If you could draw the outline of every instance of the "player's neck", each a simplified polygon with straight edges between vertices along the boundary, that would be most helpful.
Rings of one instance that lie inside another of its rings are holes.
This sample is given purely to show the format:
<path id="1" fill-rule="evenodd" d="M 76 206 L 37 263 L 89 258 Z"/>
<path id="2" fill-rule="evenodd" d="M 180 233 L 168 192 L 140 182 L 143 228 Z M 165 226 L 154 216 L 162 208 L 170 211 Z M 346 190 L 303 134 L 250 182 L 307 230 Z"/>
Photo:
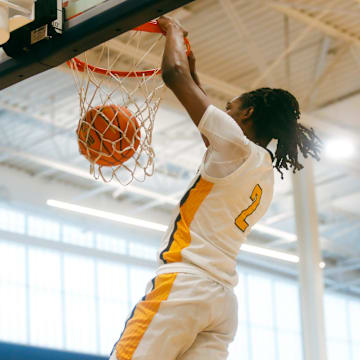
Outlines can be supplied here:
<path id="1" fill-rule="evenodd" d="M 259 138 L 256 133 L 255 128 L 255 127 L 252 120 L 248 119 L 244 120 L 243 118 L 238 118 L 234 117 L 235 120 L 242 130 L 245 136 L 251 141 L 264 148 L 266 148 L 269 143 L 270 143 L 271 139 L 272 138 L 264 137 Z"/>
<path id="2" fill-rule="evenodd" d="M 262 138 L 257 137 L 255 132 L 252 128 L 250 129 L 246 129 L 245 136 L 251 141 L 260 146 L 264 148 L 266 148 L 269 143 L 270 143 L 271 139 L 262 137 Z"/>
<path id="3" fill-rule="evenodd" d="M 268 144 L 269 144 L 271 140 L 265 139 L 256 139 L 254 140 L 256 141 L 252 140 L 254 142 L 258 145 L 264 148 L 266 148 Z"/>

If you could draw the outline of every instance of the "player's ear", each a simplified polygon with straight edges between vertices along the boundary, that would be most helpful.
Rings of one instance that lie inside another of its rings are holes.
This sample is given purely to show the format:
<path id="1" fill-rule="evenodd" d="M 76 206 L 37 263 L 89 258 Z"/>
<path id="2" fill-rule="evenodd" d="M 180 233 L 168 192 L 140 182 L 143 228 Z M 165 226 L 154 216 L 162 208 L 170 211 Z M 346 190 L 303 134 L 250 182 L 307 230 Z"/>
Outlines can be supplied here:
<path id="1" fill-rule="evenodd" d="M 246 111 L 246 115 L 248 118 L 252 117 L 252 116 L 254 112 L 254 108 L 255 107 L 251 106 L 247 108 Z"/>
<path id="2" fill-rule="evenodd" d="M 252 116 L 254 112 L 254 107 L 252 106 L 250 106 L 246 108 L 241 110 L 241 117 L 244 119 L 242 120 L 247 120 L 251 119 Z"/>

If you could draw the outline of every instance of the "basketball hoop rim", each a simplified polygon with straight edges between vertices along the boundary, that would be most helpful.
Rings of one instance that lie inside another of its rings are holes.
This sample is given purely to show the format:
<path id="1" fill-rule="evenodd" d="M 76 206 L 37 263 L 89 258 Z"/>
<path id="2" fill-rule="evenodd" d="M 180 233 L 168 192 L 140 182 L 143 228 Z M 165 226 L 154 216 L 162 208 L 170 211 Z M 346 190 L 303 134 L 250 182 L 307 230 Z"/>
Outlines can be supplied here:
<path id="1" fill-rule="evenodd" d="M 161 69 L 159 68 L 152 69 L 140 71 L 132 71 L 128 72 L 124 71 L 112 70 L 100 67 L 94 66 L 83 61 L 76 57 L 75 57 L 67 61 L 67 65 L 72 68 L 81 72 L 84 72 L 86 68 L 93 72 L 98 74 L 110 76 L 125 77 L 139 77 L 156 75 L 161 74 Z M 133 29 L 135 31 L 139 31 L 155 33 L 160 33 L 166 36 L 166 33 L 162 31 L 156 20 L 153 20 L 148 22 Z M 191 51 L 190 43 L 188 38 L 184 37 L 184 42 L 186 46 L 186 53 L 188 57 Z"/>

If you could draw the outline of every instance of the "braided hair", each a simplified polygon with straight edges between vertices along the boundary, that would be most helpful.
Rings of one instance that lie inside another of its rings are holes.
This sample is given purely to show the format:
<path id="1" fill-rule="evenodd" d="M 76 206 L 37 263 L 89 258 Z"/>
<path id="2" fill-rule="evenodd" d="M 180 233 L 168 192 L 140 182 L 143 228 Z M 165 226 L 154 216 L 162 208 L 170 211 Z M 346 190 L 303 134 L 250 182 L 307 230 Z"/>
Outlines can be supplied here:
<path id="1" fill-rule="evenodd" d="M 277 139 L 277 149 L 273 158 L 274 166 L 280 173 L 283 179 L 283 173 L 280 169 L 286 169 L 293 168 L 293 173 L 302 169 L 303 165 L 298 160 L 298 148 L 306 159 L 309 155 L 318 160 L 320 159 L 319 155 L 321 148 L 321 141 L 316 135 L 312 128 L 309 129 L 298 122 L 300 115 L 299 104 L 295 97 L 287 91 L 282 89 L 261 88 L 256 90 L 242 94 L 240 98 L 243 108 L 253 107 L 254 109 L 252 116 L 255 128 L 256 136 L 261 139 Z"/>

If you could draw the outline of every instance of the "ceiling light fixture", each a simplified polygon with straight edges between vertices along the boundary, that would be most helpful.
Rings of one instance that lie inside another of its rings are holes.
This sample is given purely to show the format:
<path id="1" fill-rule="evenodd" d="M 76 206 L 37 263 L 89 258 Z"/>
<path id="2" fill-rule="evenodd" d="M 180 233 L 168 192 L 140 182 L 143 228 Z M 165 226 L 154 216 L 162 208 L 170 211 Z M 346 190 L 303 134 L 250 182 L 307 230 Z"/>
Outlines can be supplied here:
<path id="1" fill-rule="evenodd" d="M 259 255 L 265 256 L 294 263 L 298 263 L 299 261 L 299 257 L 295 255 L 290 254 L 269 249 L 264 248 L 246 244 L 241 245 L 241 250 Z"/>
<path id="2" fill-rule="evenodd" d="M 334 139 L 327 141 L 324 147 L 324 152 L 326 156 L 332 159 L 338 160 L 339 159 L 344 159 L 349 158 L 354 155 L 355 149 L 353 143 L 349 140 L 341 138 L 337 139 Z"/>
<path id="3" fill-rule="evenodd" d="M 153 230 L 165 232 L 168 226 L 161 224 L 157 223 L 117 214 L 105 211 L 95 209 L 77 205 L 60 201 L 49 199 L 47 201 L 47 205 L 53 207 L 75 212 L 83 214 L 97 217 L 122 223 L 136 226 Z"/>
<path id="4" fill-rule="evenodd" d="M 18 156 L 36 163 L 73 175 L 89 180 L 90 180 L 104 184 L 99 180 L 95 179 L 89 172 L 77 167 L 51 159 L 42 157 L 23 151 L 12 149 L 5 147 L 0 146 L 0 153 L 7 153 L 11 155 Z M 115 183 L 117 182 L 107 183 L 107 186 L 111 186 L 115 189 L 120 189 L 133 193 L 151 198 L 166 203 L 173 205 L 177 205 L 179 200 L 176 198 L 169 196 L 163 195 L 159 193 L 132 185 L 128 185 L 125 189 L 122 185 Z"/>
<path id="5" fill-rule="evenodd" d="M 47 199 L 47 205 L 53 207 L 78 213 L 97 217 L 143 228 L 165 232 L 169 226 L 158 223 L 147 221 L 110 212 L 77 205 L 52 199 Z M 295 255 L 251 245 L 247 244 L 243 244 L 240 249 L 246 252 L 269 257 L 294 263 L 299 263 L 299 257 Z M 325 263 L 323 262 L 319 264 L 321 268 L 325 267 Z"/>
<path id="6" fill-rule="evenodd" d="M 255 230 L 265 234 L 268 235 L 283 239 L 289 242 L 294 242 L 297 240 L 297 236 L 295 234 L 280 230 L 269 226 L 265 226 L 261 224 L 257 223 L 252 228 L 252 230 Z"/>

